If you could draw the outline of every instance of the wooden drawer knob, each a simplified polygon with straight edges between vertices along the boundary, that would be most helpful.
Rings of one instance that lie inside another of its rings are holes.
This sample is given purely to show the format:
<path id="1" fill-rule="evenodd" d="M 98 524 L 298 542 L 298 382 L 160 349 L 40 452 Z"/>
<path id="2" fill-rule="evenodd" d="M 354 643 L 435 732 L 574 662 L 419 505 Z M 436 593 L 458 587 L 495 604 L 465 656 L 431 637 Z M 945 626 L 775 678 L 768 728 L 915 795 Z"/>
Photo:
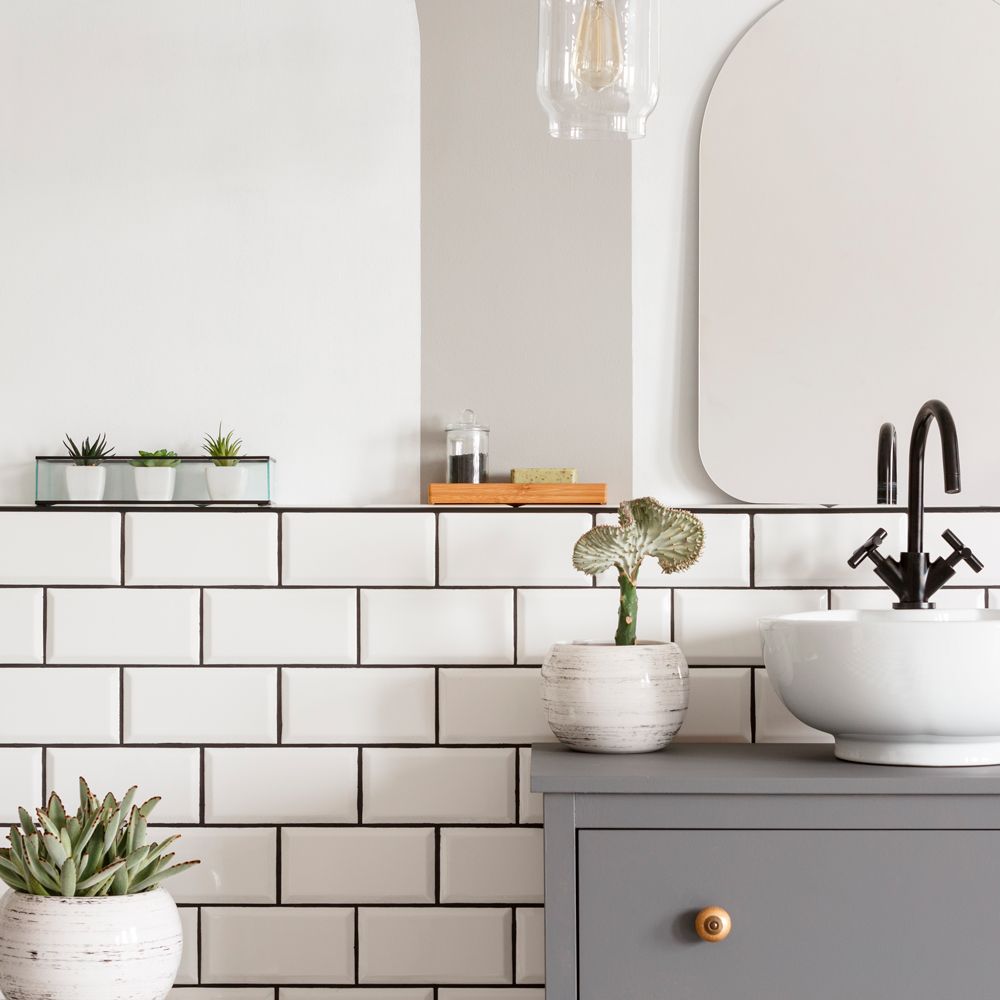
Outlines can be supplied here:
<path id="1" fill-rule="evenodd" d="M 732 920 L 729 913 L 723 907 L 711 906 L 700 911 L 695 917 L 695 930 L 701 939 L 708 942 L 721 942 L 727 938 L 732 928 Z"/>

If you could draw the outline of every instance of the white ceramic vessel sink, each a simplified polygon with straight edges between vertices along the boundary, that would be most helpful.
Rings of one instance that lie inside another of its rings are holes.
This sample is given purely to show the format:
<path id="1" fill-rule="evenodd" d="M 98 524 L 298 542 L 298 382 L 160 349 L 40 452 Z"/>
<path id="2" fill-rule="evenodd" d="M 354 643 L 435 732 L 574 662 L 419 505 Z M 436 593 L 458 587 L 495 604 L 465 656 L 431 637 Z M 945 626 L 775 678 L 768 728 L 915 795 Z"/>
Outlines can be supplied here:
<path id="1" fill-rule="evenodd" d="M 846 760 L 879 764 L 929 766 L 962 766 L 1000 764 L 1000 610 L 835 611 L 806 613 L 761 620 L 767 674 L 790 711 L 805 724 L 834 735 L 836 756 Z"/>

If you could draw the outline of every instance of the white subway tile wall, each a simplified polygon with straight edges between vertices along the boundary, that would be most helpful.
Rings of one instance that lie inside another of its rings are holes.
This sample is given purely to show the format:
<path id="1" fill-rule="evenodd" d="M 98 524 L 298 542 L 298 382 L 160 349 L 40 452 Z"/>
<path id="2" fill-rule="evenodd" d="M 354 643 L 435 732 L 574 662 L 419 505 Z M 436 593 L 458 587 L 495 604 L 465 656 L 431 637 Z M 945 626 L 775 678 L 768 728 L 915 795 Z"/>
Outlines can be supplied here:
<path id="1" fill-rule="evenodd" d="M 140 796 L 164 795 L 153 817 L 158 835 L 182 832 L 179 855 L 204 861 L 172 886 L 181 907 L 187 946 L 174 1000 L 543 1000 L 542 797 L 530 790 L 530 743 L 551 739 L 539 703 L 539 665 L 552 641 L 611 636 L 618 595 L 610 574 L 594 580 L 573 571 L 569 557 L 576 537 L 596 522 L 614 522 L 610 510 L 493 510 L 484 511 L 0 511 L 0 824 L 15 820 L 18 804 L 33 808 L 54 788 L 72 798 L 80 774 L 102 792 L 140 784 Z M 679 641 L 691 661 L 691 703 L 681 740 L 795 741 L 828 739 L 798 723 L 781 704 L 761 667 L 758 617 L 813 609 L 885 607 L 891 600 L 867 567 L 848 571 L 844 560 L 877 526 L 899 531 L 898 513 L 735 509 L 703 511 L 707 542 L 703 559 L 687 574 L 663 575 L 651 564 L 641 572 L 639 628 L 644 637 Z M 949 526 L 988 563 L 981 577 L 962 572 L 938 600 L 946 607 L 999 607 L 1000 513 L 928 515 L 928 543 Z"/>

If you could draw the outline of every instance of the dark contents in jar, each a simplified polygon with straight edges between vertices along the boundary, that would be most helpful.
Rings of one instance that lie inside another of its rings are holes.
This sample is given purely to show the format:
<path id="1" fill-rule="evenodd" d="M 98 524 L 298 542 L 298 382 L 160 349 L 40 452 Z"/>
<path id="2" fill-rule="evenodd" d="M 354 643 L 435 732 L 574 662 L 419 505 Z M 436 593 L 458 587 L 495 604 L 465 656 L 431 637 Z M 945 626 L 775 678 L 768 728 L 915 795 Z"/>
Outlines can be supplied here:
<path id="1" fill-rule="evenodd" d="M 483 483 L 488 482 L 485 453 L 469 453 L 449 456 L 449 468 L 448 483 Z"/>

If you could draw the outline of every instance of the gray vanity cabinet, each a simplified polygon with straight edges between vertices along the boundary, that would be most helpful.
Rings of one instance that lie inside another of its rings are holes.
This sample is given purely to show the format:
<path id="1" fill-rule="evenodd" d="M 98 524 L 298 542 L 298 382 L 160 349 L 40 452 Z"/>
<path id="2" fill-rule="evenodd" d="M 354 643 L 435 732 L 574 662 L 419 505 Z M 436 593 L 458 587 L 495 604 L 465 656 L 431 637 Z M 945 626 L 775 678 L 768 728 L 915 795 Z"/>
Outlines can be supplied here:
<path id="1" fill-rule="evenodd" d="M 546 1000 L 705 1000 L 719 996 L 748 1000 L 929 1000 L 1000 997 L 1000 768 L 948 769 L 881 768 L 835 761 L 830 746 L 732 746 L 684 744 L 659 754 L 618 757 L 578 754 L 555 745 L 534 748 L 531 787 L 545 794 Z M 705 941 L 696 934 L 695 915 L 713 905 L 731 916 L 731 930 L 723 940 Z"/>

